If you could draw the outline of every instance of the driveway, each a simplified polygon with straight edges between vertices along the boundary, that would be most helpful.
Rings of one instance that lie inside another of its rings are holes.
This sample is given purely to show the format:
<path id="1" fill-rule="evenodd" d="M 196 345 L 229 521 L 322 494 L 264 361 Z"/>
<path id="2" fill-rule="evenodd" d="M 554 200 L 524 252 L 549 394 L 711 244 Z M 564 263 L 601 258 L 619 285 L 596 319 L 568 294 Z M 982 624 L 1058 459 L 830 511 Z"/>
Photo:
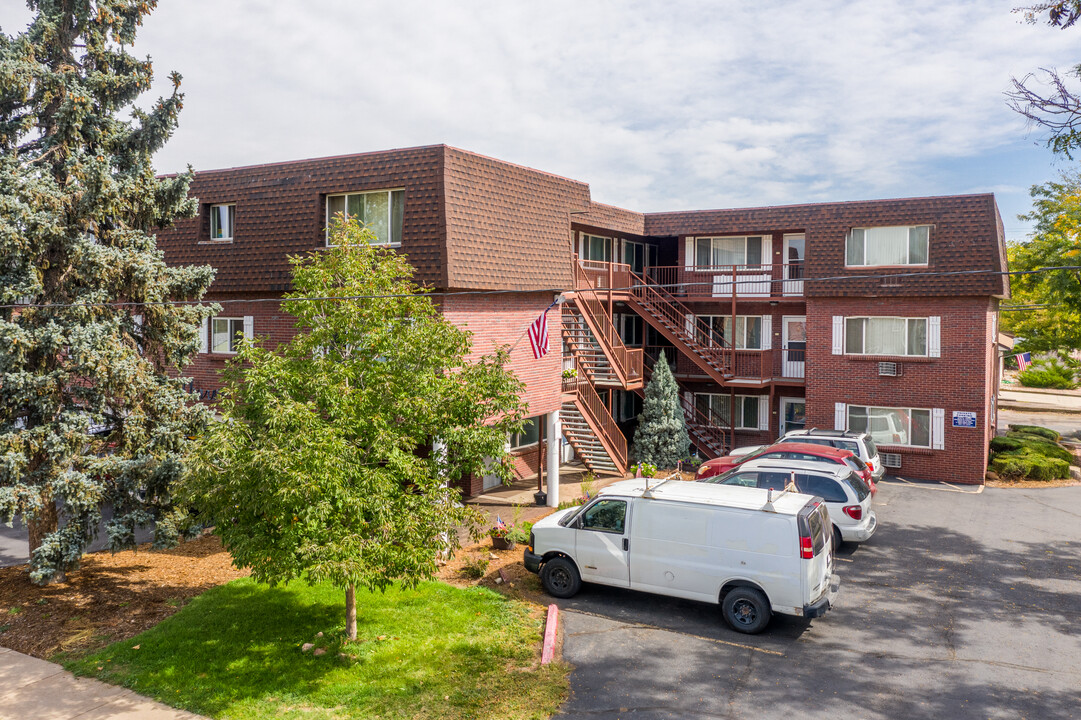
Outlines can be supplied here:
<path id="1" fill-rule="evenodd" d="M 837 568 L 843 582 L 836 609 L 814 622 L 776 617 L 763 635 L 746 637 L 726 628 L 715 606 L 587 585 L 576 598 L 561 602 L 565 634 L 564 658 L 574 665 L 570 695 L 560 718 L 779 718 L 944 718 L 1057 720 L 1081 715 L 1081 487 L 953 492 L 943 486 L 886 481 L 878 494 L 879 530 L 869 543 L 842 547 Z"/>

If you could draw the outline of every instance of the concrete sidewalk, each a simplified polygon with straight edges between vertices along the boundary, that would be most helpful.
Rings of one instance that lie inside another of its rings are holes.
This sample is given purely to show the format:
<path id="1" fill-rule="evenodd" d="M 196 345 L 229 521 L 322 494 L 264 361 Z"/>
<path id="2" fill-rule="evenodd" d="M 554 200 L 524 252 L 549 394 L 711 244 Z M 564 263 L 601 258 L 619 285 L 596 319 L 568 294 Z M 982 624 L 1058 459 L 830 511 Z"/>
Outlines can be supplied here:
<path id="1" fill-rule="evenodd" d="M 117 719 L 140 720 L 199 720 L 202 716 L 168 707 L 123 688 L 109 685 L 96 680 L 76 677 L 58 665 L 4 648 L 0 648 L 0 719 L 7 720 L 75 720 L 98 720 Z"/>
<path id="2" fill-rule="evenodd" d="M 1081 414 L 1081 392 L 1075 391 L 1040 389 L 1002 386 L 999 390 L 998 408 L 1006 409 L 1039 411 L 1077 414 Z"/>

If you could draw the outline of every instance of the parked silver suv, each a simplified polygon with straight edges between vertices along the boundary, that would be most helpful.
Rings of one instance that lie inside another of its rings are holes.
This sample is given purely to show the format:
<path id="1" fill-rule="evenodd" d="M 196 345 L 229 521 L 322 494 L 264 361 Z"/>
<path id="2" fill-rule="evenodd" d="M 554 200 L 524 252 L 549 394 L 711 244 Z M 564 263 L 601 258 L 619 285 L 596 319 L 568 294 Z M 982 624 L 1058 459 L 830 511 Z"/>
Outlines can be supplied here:
<path id="1" fill-rule="evenodd" d="M 796 442 L 820 444 L 850 450 L 868 465 L 872 471 L 872 476 L 875 482 L 884 476 L 884 467 L 879 456 L 878 450 L 873 439 L 869 433 L 849 431 L 827 430 L 814 428 L 790 431 L 780 438 L 777 442 Z"/>

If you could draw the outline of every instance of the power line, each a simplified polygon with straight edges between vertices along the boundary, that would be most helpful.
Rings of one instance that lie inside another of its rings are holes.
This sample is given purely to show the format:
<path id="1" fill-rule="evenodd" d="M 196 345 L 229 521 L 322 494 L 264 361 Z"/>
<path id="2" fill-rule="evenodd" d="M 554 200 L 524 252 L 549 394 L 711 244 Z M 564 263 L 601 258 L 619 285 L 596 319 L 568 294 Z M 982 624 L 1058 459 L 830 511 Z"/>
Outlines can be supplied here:
<path id="1" fill-rule="evenodd" d="M 21 303 L 0 305 L 0 309 L 40 308 L 107 307 L 121 308 L 125 307 L 222 305 L 240 303 L 341 301 L 371 299 L 387 299 L 417 297 L 441 297 L 552 293 L 569 292 L 561 289 L 515 290 L 438 291 L 392 294 L 376 294 L 343 296 L 243 298 L 210 300 L 182 300 L 51 303 Z M 794 282 L 807 283 L 871 279 L 883 280 L 899 278 L 946 277 L 985 275 L 1005 276 L 1034 274 L 1059 270 L 1081 271 L 1081 265 L 1069 266 L 1052 266 L 1020 271 L 972 270 L 958 271 L 937 271 L 794 278 L 788 279 L 758 279 L 754 276 L 724 275 L 722 270 L 696 269 L 691 272 L 712 273 L 725 279 L 721 281 L 684 282 L 680 283 L 646 283 L 611 288 L 611 292 L 627 292 L 642 288 L 657 287 L 665 289 L 723 285 L 750 285 Z M 610 288 L 590 288 L 599 292 L 607 292 Z"/>

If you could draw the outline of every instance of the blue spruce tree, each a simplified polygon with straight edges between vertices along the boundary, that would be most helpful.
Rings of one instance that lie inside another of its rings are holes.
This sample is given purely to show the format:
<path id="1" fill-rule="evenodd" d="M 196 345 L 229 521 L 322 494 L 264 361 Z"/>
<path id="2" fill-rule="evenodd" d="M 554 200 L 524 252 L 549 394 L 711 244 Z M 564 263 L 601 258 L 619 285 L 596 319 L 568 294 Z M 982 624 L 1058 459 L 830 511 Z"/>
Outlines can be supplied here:
<path id="1" fill-rule="evenodd" d="M 655 464 L 658 468 L 674 468 L 679 460 L 687 456 L 690 442 L 678 396 L 678 386 L 662 352 L 654 367 L 651 379 L 646 388 L 643 411 L 638 417 L 639 423 L 634 435 L 633 446 L 635 456 L 638 461 Z"/>

